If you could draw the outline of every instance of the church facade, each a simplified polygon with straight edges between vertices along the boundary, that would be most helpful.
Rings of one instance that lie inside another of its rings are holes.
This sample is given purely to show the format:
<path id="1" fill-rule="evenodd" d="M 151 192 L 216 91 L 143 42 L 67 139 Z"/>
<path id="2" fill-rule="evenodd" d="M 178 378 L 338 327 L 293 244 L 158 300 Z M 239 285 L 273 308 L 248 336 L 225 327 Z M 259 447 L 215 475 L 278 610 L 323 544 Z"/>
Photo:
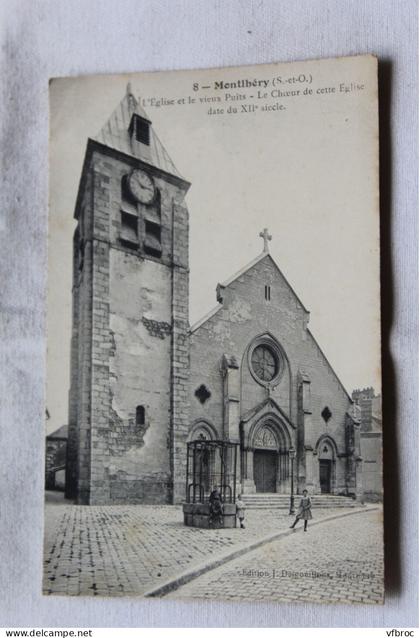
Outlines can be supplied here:
<path id="1" fill-rule="evenodd" d="M 242 493 L 289 493 L 293 470 L 297 490 L 359 497 L 362 492 L 362 460 L 360 454 L 360 411 L 349 396 L 308 328 L 309 314 L 269 253 L 267 231 L 260 233 L 265 244 L 262 253 L 229 280 L 217 286 L 217 307 L 194 326 L 189 325 L 188 211 L 184 200 L 190 184 L 180 175 L 152 127 L 151 121 L 129 90 L 98 136 L 88 142 L 75 211 L 77 223 L 73 247 L 73 305 L 66 494 L 84 504 L 129 503 L 181 503 L 185 497 L 187 442 L 197 439 L 227 440 L 238 444 L 239 458 L 237 477 Z"/>

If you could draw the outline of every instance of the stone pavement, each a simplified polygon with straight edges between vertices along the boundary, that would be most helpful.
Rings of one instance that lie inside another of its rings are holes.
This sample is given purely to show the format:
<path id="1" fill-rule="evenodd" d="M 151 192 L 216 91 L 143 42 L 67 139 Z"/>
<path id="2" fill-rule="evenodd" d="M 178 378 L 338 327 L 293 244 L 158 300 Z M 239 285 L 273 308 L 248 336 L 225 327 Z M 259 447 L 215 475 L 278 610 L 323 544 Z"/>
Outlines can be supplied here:
<path id="1" fill-rule="evenodd" d="M 195 579 L 171 593 L 166 597 L 181 599 L 203 598 L 230 601 L 298 602 L 351 603 L 383 603 L 382 522 L 382 512 L 376 509 L 311 527 L 304 534 L 302 524 L 298 523 L 297 530 L 293 534 L 265 545 Z"/>
<path id="2" fill-rule="evenodd" d="M 140 595 L 166 581 L 231 549 L 235 549 L 270 533 L 288 528 L 290 518 L 285 510 L 264 511 L 252 510 L 247 511 L 246 529 L 206 530 L 184 527 L 181 508 L 177 506 L 150 506 L 144 505 L 108 506 L 80 506 L 55 502 L 46 504 L 45 515 L 44 581 L 43 588 L 45 594 L 120 596 Z M 314 512 L 316 519 L 334 514 L 337 510 L 327 509 Z M 358 520 L 366 514 L 358 514 Z"/>

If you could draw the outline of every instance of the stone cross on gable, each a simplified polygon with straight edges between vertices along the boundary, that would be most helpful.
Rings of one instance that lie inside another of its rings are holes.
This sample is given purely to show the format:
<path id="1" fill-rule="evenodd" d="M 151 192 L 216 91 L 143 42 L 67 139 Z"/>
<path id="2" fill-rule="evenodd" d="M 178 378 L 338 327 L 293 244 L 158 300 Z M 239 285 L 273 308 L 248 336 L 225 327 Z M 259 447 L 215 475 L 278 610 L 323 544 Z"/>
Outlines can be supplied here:
<path id="1" fill-rule="evenodd" d="M 270 241 L 272 240 L 272 236 L 268 233 L 268 229 L 267 228 L 263 228 L 265 229 L 258 235 L 264 240 L 264 251 L 262 252 L 269 252 L 268 245 L 268 241 Z"/>

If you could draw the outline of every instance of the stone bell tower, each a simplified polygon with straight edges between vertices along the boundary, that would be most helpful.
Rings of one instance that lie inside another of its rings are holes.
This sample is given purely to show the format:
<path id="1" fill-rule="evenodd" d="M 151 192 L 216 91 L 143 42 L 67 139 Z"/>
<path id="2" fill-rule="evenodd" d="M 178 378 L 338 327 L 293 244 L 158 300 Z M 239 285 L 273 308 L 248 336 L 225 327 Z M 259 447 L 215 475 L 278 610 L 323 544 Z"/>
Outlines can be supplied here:
<path id="1" fill-rule="evenodd" d="M 66 487 L 67 495 L 84 504 L 129 503 L 168 503 L 183 500 L 185 474 L 185 443 L 188 425 L 189 342 L 188 337 L 188 212 L 183 200 L 190 184 L 181 177 L 153 129 L 151 121 L 131 92 L 130 84 L 125 96 L 97 137 L 88 141 L 75 212 L 77 223 L 73 247 L 73 318 L 71 357 L 71 384 L 69 398 L 69 433 Z"/>

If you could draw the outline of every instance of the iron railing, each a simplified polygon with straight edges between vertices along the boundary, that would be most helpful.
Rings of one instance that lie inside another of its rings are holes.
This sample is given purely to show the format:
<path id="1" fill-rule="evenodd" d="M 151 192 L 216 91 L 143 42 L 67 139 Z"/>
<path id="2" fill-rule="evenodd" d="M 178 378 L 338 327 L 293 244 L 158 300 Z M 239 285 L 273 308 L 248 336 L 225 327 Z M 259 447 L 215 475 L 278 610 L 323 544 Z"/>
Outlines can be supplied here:
<path id="1" fill-rule="evenodd" d="M 198 439 L 187 443 L 186 499 L 187 503 L 207 502 L 212 491 L 216 488 L 220 493 L 223 503 L 234 503 L 236 499 L 237 448 L 238 444 L 227 441 Z"/>

